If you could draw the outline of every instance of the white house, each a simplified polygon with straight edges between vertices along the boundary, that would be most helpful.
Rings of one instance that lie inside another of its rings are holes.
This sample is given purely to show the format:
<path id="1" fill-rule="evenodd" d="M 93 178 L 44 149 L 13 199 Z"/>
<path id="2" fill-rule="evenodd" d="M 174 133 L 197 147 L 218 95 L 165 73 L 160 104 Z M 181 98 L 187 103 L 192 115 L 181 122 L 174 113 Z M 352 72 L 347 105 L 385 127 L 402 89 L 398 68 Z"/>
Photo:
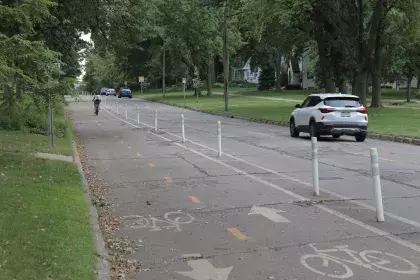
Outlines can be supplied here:
<path id="1" fill-rule="evenodd" d="M 316 80 L 314 74 L 310 69 L 309 65 L 310 59 L 310 55 L 309 50 L 306 50 L 301 56 L 299 60 L 293 57 L 290 60 L 288 64 L 288 77 L 289 85 L 300 85 L 302 89 L 317 89 Z"/>
<path id="2" fill-rule="evenodd" d="M 391 86 L 393 89 L 402 88 L 407 88 L 408 86 L 407 82 L 405 81 L 399 81 L 398 85 L 397 82 L 391 83 L 387 83 L 383 85 L 387 86 Z M 417 78 L 415 77 L 414 77 L 411 83 L 411 87 L 413 88 L 417 88 L 418 82 L 419 82 Z"/>
<path id="3" fill-rule="evenodd" d="M 246 82 L 258 84 L 259 78 L 260 72 L 261 74 L 261 70 L 258 66 L 257 71 L 252 71 L 250 66 L 251 58 L 249 58 L 245 65 L 241 68 L 234 68 L 233 71 L 233 80 L 248 81 Z"/>
<path id="4" fill-rule="evenodd" d="M 314 74 L 310 71 L 309 66 L 309 51 L 305 51 L 299 60 L 293 58 L 289 60 L 287 67 L 288 79 L 288 85 L 300 85 L 304 89 L 316 89 L 317 87 L 315 80 Z M 257 67 L 256 71 L 252 71 L 250 64 L 251 60 L 250 57 L 243 67 L 239 67 L 233 68 L 233 80 L 237 80 L 246 81 L 252 83 L 258 84 L 259 76 L 261 72 L 261 68 Z M 285 64 L 288 63 L 283 56 L 280 63 Z"/>

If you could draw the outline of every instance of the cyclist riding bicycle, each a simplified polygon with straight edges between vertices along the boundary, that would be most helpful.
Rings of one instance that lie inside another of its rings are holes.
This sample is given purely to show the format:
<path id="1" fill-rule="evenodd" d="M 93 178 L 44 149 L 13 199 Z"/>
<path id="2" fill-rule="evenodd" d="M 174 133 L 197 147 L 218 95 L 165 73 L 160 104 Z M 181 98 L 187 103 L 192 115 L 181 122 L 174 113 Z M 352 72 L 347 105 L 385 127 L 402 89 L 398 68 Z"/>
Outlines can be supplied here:
<path id="1" fill-rule="evenodd" d="M 93 99 L 94 105 L 94 114 L 97 115 L 98 115 L 99 111 L 99 107 L 101 102 L 101 98 L 100 95 L 95 95 Z"/>

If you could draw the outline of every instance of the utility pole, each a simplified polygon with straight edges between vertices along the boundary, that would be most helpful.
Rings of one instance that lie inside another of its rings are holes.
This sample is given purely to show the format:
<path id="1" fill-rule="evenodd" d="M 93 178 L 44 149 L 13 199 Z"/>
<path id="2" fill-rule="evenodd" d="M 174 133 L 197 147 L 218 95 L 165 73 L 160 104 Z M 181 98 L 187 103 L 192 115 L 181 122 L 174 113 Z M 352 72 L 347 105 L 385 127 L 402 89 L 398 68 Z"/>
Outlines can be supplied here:
<path id="1" fill-rule="evenodd" d="M 48 108 L 49 114 L 49 129 L 50 147 L 50 153 L 53 153 L 54 151 L 54 129 L 53 112 L 53 107 L 51 95 L 50 93 L 49 100 L 49 104 Z"/>
<path id="2" fill-rule="evenodd" d="M 224 11 L 224 37 L 223 56 L 224 76 L 224 91 L 225 111 L 228 112 L 229 110 L 229 105 L 228 107 L 229 98 L 228 94 L 229 78 L 229 66 L 228 45 L 228 22 L 227 24 L 228 16 L 228 0 L 225 0 Z"/>
<path id="3" fill-rule="evenodd" d="M 163 62 L 162 79 L 162 87 L 163 95 L 163 99 L 165 99 L 166 87 L 165 81 L 166 71 L 166 55 L 165 42 L 164 40 L 163 47 Z"/>
<path id="4" fill-rule="evenodd" d="M 49 125 L 48 129 L 48 133 L 50 142 L 50 153 L 53 153 L 54 151 L 54 138 L 53 119 L 53 108 L 51 92 L 49 93 L 48 108 L 48 125 Z M 51 85 L 51 80 L 52 72 L 51 67 L 52 66 L 48 65 L 48 87 L 52 86 Z M 49 90 L 51 90 L 50 87 Z"/>

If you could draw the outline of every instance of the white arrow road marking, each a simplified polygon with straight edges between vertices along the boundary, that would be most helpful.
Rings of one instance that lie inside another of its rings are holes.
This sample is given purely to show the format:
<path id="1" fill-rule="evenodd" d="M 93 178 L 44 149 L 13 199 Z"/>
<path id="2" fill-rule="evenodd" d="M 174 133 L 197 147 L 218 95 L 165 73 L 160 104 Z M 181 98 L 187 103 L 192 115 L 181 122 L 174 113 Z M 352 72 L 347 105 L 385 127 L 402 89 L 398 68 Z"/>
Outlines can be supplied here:
<path id="1" fill-rule="evenodd" d="M 276 223 L 286 223 L 290 222 L 289 220 L 278 214 L 278 213 L 282 213 L 286 212 L 281 210 L 270 208 L 257 206 L 253 206 L 251 210 L 248 214 L 249 215 L 261 215 L 272 221 Z"/>
<path id="2" fill-rule="evenodd" d="M 177 273 L 195 280 L 228 280 L 231 271 L 234 267 L 220 268 L 215 268 L 208 260 L 204 259 L 195 260 L 187 261 L 188 265 L 194 270 L 187 272 L 183 272 L 175 271 Z"/>

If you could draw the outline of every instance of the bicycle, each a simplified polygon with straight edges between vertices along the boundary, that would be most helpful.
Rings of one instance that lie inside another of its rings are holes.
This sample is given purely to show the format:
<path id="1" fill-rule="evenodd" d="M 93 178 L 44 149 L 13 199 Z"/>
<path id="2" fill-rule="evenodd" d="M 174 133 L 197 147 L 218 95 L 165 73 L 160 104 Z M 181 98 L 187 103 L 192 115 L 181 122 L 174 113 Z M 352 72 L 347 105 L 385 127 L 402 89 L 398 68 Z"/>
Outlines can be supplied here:
<path id="1" fill-rule="evenodd" d="M 99 110 L 99 104 L 94 104 L 95 110 L 94 114 L 97 116 L 98 116 Z"/>
<path id="2" fill-rule="evenodd" d="M 314 244 L 308 244 L 314 250 L 316 254 L 308 254 L 301 257 L 301 264 L 310 270 L 316 273 L 333 278 L 345 279 L 353 276 L 353 272 L 349 266 L 346 263 L 360 266 L 371 270 L 375 272 L 379 272 L 382 270 L 390 272 L 409 275 L 413 275 L 419 273 L 419 270 L 417 266 L 411 262 L 401 257 L 388 253 L 372 250 L 367 250 L 359 252 L 348 249 L 348 245 L 344 245 L 334 246 L 334 249 L 329 249 L 321 250 L 316 248 Z M 345 272 L 341 272 L 344 270 L 337 271 L 341 274 L 329 274 L 311 266 L 307 262 L 311 259 L 320 259 L 321 261 L 322 268 L 328 268 L 330 263 L 335 263 L 344 268 Z M 328 253 L 344 252 L 353 259 L 344 259 Z M 408 266 L 407 269 L 401 270 L 397 269 L 399 266 L 395 264 L 403 264 Z"/>

